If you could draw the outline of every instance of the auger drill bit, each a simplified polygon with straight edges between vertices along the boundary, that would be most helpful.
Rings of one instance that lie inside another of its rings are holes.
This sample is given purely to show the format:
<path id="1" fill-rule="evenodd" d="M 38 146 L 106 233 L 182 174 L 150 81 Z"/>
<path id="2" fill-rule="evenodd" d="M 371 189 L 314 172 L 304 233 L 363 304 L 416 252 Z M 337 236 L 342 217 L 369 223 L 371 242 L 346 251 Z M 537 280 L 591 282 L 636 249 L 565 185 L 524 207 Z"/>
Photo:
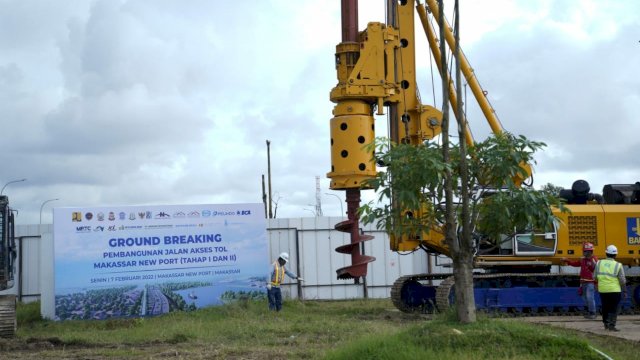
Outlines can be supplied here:
<path id="1" fill-rule="evenodd" d="M 339 231 L 350 233 L 350 243 L 336 248 L 337 252 L 351 255 L 351 265 L 336 270 L 338 279 L 349 279 L 353 278 L 357 279 L 367 275 L 367 264 L 375 260 L 375 257 L 363 255 L 361 252 L 361 243 L 375 238 L 369 235 L 364 235 L 360 233 L 359 224 L 359 220 L 357 210 L 360 204 L 360 189 L 346 189 L 347 216 L 347 220 L 336 224 L 335 229 Z"/>

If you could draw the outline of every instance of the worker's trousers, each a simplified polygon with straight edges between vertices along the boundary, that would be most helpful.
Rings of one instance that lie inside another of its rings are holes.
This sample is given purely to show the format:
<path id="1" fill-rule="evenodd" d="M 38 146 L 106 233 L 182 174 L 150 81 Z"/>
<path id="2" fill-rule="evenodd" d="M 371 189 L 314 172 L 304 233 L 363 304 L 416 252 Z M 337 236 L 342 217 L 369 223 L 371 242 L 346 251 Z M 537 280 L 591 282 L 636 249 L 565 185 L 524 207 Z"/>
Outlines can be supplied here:
<path id="1" fill-rule="evenodd" d="M 596 315 L 595 292 L 595 286 L 593 282 L 584 282 L 581 284 L 582 288 L 582 296 L 588 309 L 589 315 Z"/>
<path id="2" fill-rule="evenodd" d="M 282 307 L 282 300 L 281 289 L 278 287 L 272 286 L 271 289 L 268 289 L 267 292 L 269 304 L 269 309 L 272 310 L 276 311 L 280 311 Z"/>
<path id="3" fill-rule="evenodd" d="M 620 303 L 621 297 L 621 292 L 613 292 L 611 293 L 600 293 L 601 300 L 602 306 L 602 310 L 603 322 L 605 329 L 615 328 L 616 324 L 618 311 L 618 307 Z"/>

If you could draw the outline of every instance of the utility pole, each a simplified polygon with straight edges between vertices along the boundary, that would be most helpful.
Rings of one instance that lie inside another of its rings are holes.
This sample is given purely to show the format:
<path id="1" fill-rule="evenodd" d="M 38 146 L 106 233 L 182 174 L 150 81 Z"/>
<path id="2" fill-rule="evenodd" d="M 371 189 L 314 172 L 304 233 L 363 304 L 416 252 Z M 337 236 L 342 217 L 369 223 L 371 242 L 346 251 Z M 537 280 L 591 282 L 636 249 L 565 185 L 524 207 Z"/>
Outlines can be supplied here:
<path id="1" fill-rule="evenodd" d="M 46 203 L 59 200 L 60 199 L 56 198 L 54 199 L 49 199 L 42 202 L 40 209 L 40 227 L 42 224 L 42 214 L 43 208 Z"/>
<path id="2" fill-rule="evenodd" d="M 270 141 L 266 140 L 267 149 L 268 171 L 268 217 L 269 219 L 273 218 L 272 207 L 272 196 L 271 175 L 270 154 Z"/>
<path id="3" fill-rule="evenodd" d="M 344 216 L 345 214 L 344 210 L 343 209 L 343 202 L 341 198 L 337 195 L 332 193 L 325 193 L 325 195 L 328 195 L 336 197 L 338 199 L 340 206 L 340 216 Z"/>
<path id="4" fill-rule="evenodd" d="M 27 180 L 26 178 L 22 178 L 24 179 L 14 180 L 10 181 L 4 185 L 0 191 L 0 195 L 2 195 L 3 192 L 6 187 L 10 184 L 19 182 L 23 182 Z"/>
<path id="5" fill-rule="evenodd" d="M 265 177 L 263 173 L 262 175 L 262 199 L 264 206 L 264 211 L 265 217 L 266 219 L 268 215 L 267 210 L 267 197 L 265 187 Z"/>
<path id="6" fill-rule="evenodd" d="M 316 203 L 315 208 L 316 216 L 323 216 L 321 205 L 320 183 L 320 176 L 316 176 Z"/>

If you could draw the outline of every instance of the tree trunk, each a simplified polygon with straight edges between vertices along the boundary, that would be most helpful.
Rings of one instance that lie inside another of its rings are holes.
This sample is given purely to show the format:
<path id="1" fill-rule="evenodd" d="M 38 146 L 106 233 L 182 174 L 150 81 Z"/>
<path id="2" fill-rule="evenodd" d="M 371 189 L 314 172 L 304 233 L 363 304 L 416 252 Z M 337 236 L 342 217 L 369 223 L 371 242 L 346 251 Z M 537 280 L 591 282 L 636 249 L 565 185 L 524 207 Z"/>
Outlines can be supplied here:
<path id="1" fill-rule="evenodd" d="M 472 323 L 476 321 L 476 315 L 475 300 L 473 282 L 473 265 L 472 257 L 471 257 L 463 251 L 454 263 L 455 293 L 456 303 L 456 311 L 458 320 L 462 323 Z"/>
<path id="2" fill-rule="evenodd" d="M 459 253 L 457 257 L 458 264 L 454 264 L 454 269 L 456 299 L 460 299 L 456 304 L 456 308 L 459 321 L 463 323 L 470 323 L 476 321 L 475 300 L 473 285 L 473 245 L 471 233 L 471 228 L 469 182 L 466 145 L 465 140 L 467 127 L 465 114 L 462 110 L 462 87 L 460 57 L 459 34 L 460 15 L 459 10 L 459 1 L 456 0 L 454 5 L 455 21 L 454 27 L 455 43 L 454 55 L 456 63 L 456 86 L 458 102 L 457 101 L 458 125 L 458 130 L 460 145 L 460 179 L 462 208 L 461 225 L 462 231 L 459 233 L 460 239 Z"/>

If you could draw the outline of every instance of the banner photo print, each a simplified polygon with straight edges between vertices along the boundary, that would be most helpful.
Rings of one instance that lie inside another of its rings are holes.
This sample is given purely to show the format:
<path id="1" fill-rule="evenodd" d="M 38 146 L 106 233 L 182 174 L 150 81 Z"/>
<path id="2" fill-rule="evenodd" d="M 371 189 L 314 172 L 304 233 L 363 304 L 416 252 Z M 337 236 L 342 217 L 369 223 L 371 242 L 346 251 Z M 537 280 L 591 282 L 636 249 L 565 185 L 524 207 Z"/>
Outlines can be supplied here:
<path id="1" fill-rule="evenodd" d="M 219 305 L 240 298 L 266 298 L 265 269 L 269 264 L 267 235 L 263 204 L 229 204 L 217 205 L 124 206 L 81 208 L 54 208 L 55 283 L 55 320 L 100 319 L 153 316 L 179 310 L 188 311 L 207 306 Z"/>

